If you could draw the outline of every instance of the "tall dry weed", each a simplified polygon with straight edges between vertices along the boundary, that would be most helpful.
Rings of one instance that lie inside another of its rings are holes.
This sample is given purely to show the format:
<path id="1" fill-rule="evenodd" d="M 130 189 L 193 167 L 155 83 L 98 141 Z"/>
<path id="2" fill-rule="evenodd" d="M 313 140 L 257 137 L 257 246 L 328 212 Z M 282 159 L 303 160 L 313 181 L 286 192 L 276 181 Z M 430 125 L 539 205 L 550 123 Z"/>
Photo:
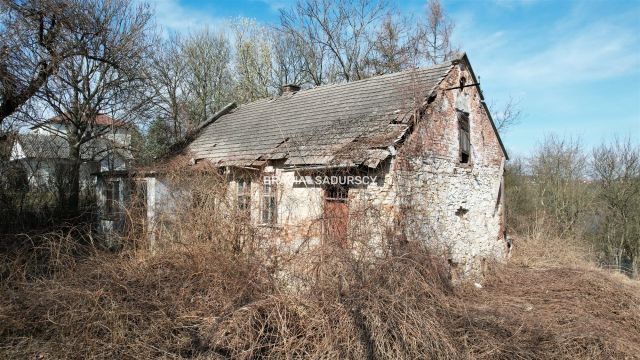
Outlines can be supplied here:
<path id="1" fill-rule="evenodd" d="M 74 252 L 64 241 L 46 248 L 45 268 L 23 259 L 44 259 L 35 255 L 16 257 L 3 281 L 0 302 L 0 356 L 7 358 L 200 358 L 279 359 L 283 358 L 514 359 L 632 358 L 640 352 L 640 287 L 592 268 L 548 262 L 567 246 L 541 232 L 539 236 L 517 240 L 513 262 L 507 265 L 495 265 L 480 288 L 466 285 L 452 286 L 445 258 L 418 244 L 409 242 L 388 244 L 390 250 L 368 257 L 344 247 L 321 247 L 300 256 L 304 261 L 292 266 L 276 259 L 295 260 L 291 253 L 282 254 L 243 215 L 232 208 L 223 186 L 212 192 L 212 182 L 192 177 L 189 181 L 195 189 L 154 234 L 158 245 L 152 252 L 125 246 L 116 254 L 95 245 L 90 252 Z M 566 262 L 580 258 L 577 246 L 576 253 L 567 252 Z M 282 272 L 294 272 L 288 279 Z M 290 277 L 299 282 L 292 287 Z M 358 240 L 363 247 L 368 239 Z"/>

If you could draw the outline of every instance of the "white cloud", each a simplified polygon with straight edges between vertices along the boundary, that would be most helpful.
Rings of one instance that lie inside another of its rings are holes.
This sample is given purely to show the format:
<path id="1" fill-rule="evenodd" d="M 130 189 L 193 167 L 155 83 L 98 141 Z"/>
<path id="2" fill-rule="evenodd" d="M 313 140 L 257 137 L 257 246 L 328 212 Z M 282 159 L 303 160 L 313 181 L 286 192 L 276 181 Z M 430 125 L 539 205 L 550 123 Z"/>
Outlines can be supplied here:
<path id="1" fill-rule="evenodd" d="M 463 44 L 468 44 L 466 50 L 480 73 L 501 85 L 528 83 L 538 87 L 562 84 L 566 85 L 611 78 L 639 72 L 640 62 L 640 39 L 637 30 L 616 18 L 601 19 L 594 23 L 580 24 L 571 20 L 576 25 L 570 29 L 563 26 L 563 31 L 558 31 L 558 26 L 550 26 L 546 29 L 542 28 L 532 36 L 529 30 L 483 32 L 473 18 L 463 14 Z M 475 27 L 474 31 L 468 30 Z"/>
<path id="2" fill-rule="evenodd" d="M 639 53 L 630 49 L 637 49 L 639 45 L 637 36 L 631 30 L 608 24 L 598 24 L 580 29 L 574 33 L 559 37 L 550 42 L 549 47 L 539 53 L 514 63 L 507 72 L 514 80 L 543 82 L 547 84 L 572 83 L 605 79 L 626 74 L 637 71 L 640 61 Z"/>
<path id="3" fill-rule="evenodd" d="M 156 0 L 151 5 L 155 11 L 157 24 L 165 31 L 174 32 L 187 32 L 196 30 L 206 26 L 213 27 L 221 26 L 225 19 L 220 17 L 206 9 L 193 9 L 181 4 L 179 0 Z"/>

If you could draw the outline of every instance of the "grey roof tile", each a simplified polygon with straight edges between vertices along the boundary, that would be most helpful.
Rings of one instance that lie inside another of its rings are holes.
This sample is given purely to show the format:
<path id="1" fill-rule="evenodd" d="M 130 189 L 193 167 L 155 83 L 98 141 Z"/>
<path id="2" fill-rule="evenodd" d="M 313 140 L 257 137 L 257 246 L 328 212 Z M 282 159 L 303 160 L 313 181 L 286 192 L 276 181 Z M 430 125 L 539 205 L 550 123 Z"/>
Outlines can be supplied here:
<path id="1" fill-rule="evenodd" d="M 417 105 L 421 105 L 453 67 L 451 61 L 428 68 L 409 70 L 348 83 L 322 86 L 269 99 L 264 99 L 243 105 L 220 117 L 201 131 L 199 136 L 187 147 L 196 160 L 207 159 L 218 165 L 242 164 L 246 165 L 269 159 L 285 159 L 287 165 L 325 165 L 330 164 L 377 165 L 388 152 L 368 151 L 374 149 L 384 149 L 398 141 L 408 128 L 406 122 Z"/>

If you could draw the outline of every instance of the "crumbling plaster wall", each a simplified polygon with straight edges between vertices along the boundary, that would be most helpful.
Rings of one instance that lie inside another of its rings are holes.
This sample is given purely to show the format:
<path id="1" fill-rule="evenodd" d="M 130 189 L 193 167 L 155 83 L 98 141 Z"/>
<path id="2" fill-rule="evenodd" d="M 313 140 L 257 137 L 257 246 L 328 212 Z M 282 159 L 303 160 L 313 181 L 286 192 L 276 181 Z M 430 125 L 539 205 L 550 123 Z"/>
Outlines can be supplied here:
<path id="1" fill-rule="evenodd" d="M 297 172 L 299 171 L 275 167 L 267 172 L 251 177 L 251 221 L 262 229 L 265 237 L 277 239 L 281 248 L 296 251 L 307 249 L 322 243 L 325 191 L 322 185 L 311 185 L 295 182 L 296 176 L 354 175 L 375 177 L 376 181 L 372 184 L 350 187 L 348 196 L 349 216 L 348 233 L 350 241 L 355 243 L 355 247 L 364 244 L 380 249 L 382 241 L 393 223 L 396 200 L 396 193 L 390 171 L 392 161 L 387 161 L 378 168 L 363 172 L 327 170 Z M 278 224 L 261 224 L 261 206 L 264 177 L 273 177 L 278 180 L 277 191 Z M 237 196 L 237 179 L 232 179 L 229 183 L 233 196 Z"/>
<path id="2" fill-rule="evenodd" d="M 319 243 L 322 229 L 321 222 L 323 207 L 323 189 L 319 187 L 306 186 L 295 183 L 295 172 L 286 170 L 278 167 L 274 167 L 265 172 L 257 172 L 244 179 L 251 179 L 250 190 L 250 220 L 259 227 L 267 238 L 277 238 L 279 241 L 277 245 L 297 251 L 300 247 L 313 245 Z M 277 224 L 262 224 L 262 216 L 263 186 L 266 178 L 276 179 Z M 231 190 L 229 194 L 234 197 L 238 197 L 238 176 L 232 176 L 229 185 Z M 235 202 L 236 198 L 231 200 Z"/>
<path id="3" fill-rule="evenodd" d="M 460 85 L 460 77 L 465 77 L 467 85 L 474 81 L 466 66 L 455 66 L 442 83 L 435 99 L 427 108 L 413 133 L 399 152 L 394 172 L 398 187 L 398 202 L 406 229 L 406 236 L 410 239 L 426 241 L 448 253 L 453 268 L 462 274 L 483 270 L 485 259 L 502 259 L 506 253 L 506 243 L 504 237 L 504 196 L 501 190 L 505 157 L 481 100 L 477 87 L 471 86 L 460 89 L 450 89 Z M 456 110 L 469 112 L 471 147 L 470 164 L 460 164 L 458 120 Z"/>

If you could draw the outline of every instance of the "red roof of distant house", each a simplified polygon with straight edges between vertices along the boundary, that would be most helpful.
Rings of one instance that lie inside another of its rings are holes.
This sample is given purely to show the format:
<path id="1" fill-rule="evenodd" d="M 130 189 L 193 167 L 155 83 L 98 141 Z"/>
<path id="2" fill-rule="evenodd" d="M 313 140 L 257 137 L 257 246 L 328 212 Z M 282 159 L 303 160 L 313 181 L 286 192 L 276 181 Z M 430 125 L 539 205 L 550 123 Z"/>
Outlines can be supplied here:
<path id="1" fill-rule="evenodd" d="M 94 124 L 96 125 L 107 126 L 122 127 L 126 127 L 129 125 L 122 121 L 114 119 L 106 114 L 98 114 L 95 119 Z M 64 123 L 66 120 L 65 116 L 61 115 L 57 115 L 40 124 L 33 126 L 32 129 L 40 127 L 47 123 Z"/>

